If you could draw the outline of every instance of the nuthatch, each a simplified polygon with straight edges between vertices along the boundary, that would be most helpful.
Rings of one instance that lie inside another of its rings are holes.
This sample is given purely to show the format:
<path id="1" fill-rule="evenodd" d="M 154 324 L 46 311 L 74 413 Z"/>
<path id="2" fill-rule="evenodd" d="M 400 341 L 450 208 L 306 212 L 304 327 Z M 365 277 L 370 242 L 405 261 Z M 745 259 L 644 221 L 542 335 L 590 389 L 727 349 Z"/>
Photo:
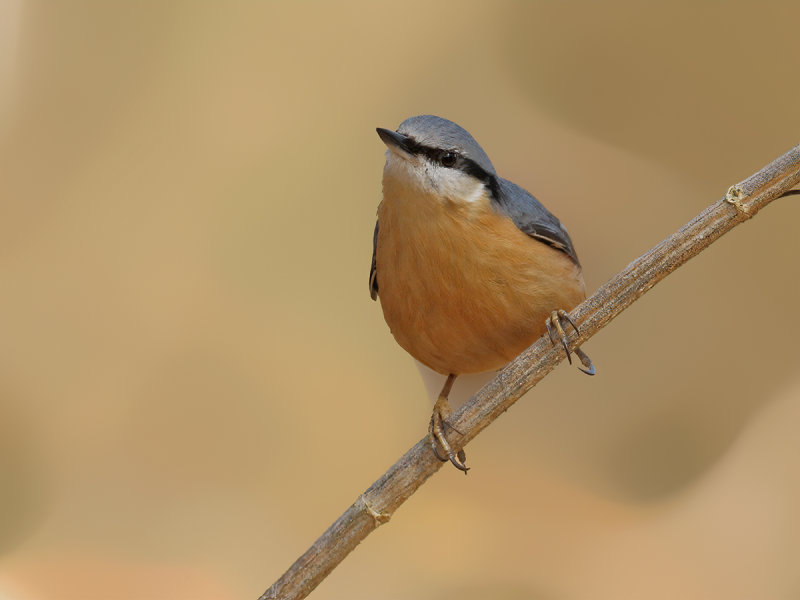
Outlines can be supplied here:
<path id="1" fill-rule="evenodd" d="M 566 228 L 535 198 L 519 186 L 498 176 L 486 153 L 466 130 L 443 118 L 424 114 L 407 119 L 394 131 L 377 127 L 377 133 L 388 148 L 383 175 L 383 196 L 373 237 L 373 254 L 369 282 L 371 298 L 379 297 L 384 317 L 397 342 L 416 359 L 447 378 L 431 415 L 429 431 L 433 451 L 440 460 L 449 460 L 459 469 L 466 471 L 464 450 L 454 451 L 444 433 L 450 411 L 448 396 L 456 375 L 500 369 L 547 331 L 553 344 L 558 338 L 571 362 L 566 326 L 577 328 L 566 313 L 587 297 L 580 264 Z M 591 376 L 595 370 L 587 355 L 577 347 L 573 350 Z"/>

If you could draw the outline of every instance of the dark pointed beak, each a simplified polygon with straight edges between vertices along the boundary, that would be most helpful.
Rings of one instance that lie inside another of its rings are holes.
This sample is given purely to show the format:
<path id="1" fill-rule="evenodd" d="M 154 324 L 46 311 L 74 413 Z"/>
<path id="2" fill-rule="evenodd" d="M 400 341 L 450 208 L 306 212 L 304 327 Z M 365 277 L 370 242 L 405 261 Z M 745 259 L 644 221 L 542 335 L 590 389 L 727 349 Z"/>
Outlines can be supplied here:
<path id="1" fill-rule="evenodd" d="M 375 128 L 382 141 L 389 147 L 396 147 L 410 154 L 411 152 L 409 141 L 409 137 L 391 130 L 382 128 Z"/>

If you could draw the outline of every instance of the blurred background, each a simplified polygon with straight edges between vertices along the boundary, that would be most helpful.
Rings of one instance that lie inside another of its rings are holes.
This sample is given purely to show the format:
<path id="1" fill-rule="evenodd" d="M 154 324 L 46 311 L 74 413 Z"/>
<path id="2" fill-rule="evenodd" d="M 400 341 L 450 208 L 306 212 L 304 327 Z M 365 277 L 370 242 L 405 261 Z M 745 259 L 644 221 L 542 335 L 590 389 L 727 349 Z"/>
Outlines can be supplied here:
<path id="1" fill-rule="evenodd" d="M 499 173 L 533 192 L 569 227 L 591 292 L 746 177 L 800 142 L 797 2 L 417 2 L 5 2 L 0 13 L 0 599 L 252 599 L 264 591 L 364 489 L 425 433 L 431 405 L 413 362 L 392 339 L 366 284 L 385 148 L 374 132 L 421 112 L 442 115 L 468 128 L 490 155 Z M 468 447 L 470 475 L 444 468 L 322 583 L 312 598 L 452 599 L 797 598 L 800 594 L 800 439 L 798 272 L 800 200 L 779 200 L 668 278 L 585 346 L 600 372 L 592 379 L 563 364 Z"/>

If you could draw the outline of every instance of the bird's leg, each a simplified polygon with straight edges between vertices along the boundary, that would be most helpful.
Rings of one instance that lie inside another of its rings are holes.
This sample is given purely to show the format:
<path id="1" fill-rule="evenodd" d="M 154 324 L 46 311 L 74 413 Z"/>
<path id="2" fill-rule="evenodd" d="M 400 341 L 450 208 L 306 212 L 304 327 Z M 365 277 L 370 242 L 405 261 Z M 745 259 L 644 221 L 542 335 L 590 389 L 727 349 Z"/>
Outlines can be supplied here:
<path id="1" fill-rule="evenodd" d="M 446 438 L 444 431 L 446 427 L 453 427 L 446 422 L 451 412 L 448 397 L 453 385 L 456 375 L 450 373 L 434 406 L 429 425 L 429 436 L 434 455 L 443 462 L 449 459 L 454 466 L 466 473 L 469 469 L 464 463 L 466 459 L 464 449 L 454 452 Z M 440 446 L 447 456 L 442 456 L 439 451 Z"/>
<path id="2" fill-rule="evenodd" d="M 568 337 L 565 331 L 565 325 L 562 324 L 562 320 L 567 323 L 575 330 L 576 334 L 580 334 L 578 328 L 567 312 L 560 308 L 559 310 L 553 311 L 546 321 L 547 332 L 554 346 L 560 342 L 565 350 L 566 355 L 570 364 L 572 364 L 571 353 L 568 341 Z M 578 368 L 583 372 L 589 375 L 594 375 L 596 371 L 594 366 L 591 360 L 586 353 L 576 346 L 573 350 L 585 368 Z"/>

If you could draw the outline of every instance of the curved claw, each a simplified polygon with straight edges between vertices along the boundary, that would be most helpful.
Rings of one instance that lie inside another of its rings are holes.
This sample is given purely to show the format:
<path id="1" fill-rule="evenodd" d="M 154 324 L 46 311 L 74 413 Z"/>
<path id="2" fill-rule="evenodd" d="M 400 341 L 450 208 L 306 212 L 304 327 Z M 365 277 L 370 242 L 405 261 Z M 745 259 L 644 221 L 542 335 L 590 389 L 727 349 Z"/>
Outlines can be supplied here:
<path id="1" fill-rule="evenodd" d="M 444 462 L 448 460 L 448 456 L 442 456 L 439 452 L 438 445 L 435 440 L 435 438 L 431 438 L 431 447 L 434 455 L 440 462 Z"/>
<path id="2" fill-rule="evenodd" d="M 574 351 L 579 358 L 581 362 L 586 368 L 579 367 L 579 370 L 588 375 L 592 376 L 596 374 L 595 368 L 590 358 L 580 347 L 576 347 Z"/>
<path id="3" fill-rule="evenodd" d="M 555 346 L 560 342 L 564 349 L 569 363 L 572 364 L 571 353 L 569 348 L 568 337 L 562 325 L 562 320 L 567 322 L 574 330 L 577 335 L 580 336 L 580 332 L 577 326 L 568 313 L 563 308 L 552 312 L 550 316 L 546 319 L 546 327 L 551 341 Z M 588 375 L 594 375 L 596 371 L 591 359 L 577 345 L 573 351 L 579 359 L 584 368 L 579 367 L 580 370 Z"/>
<path id="4" fill-rule="evenodd" d="M 457 454 L 451 454 L 449 457 L 450 462 L 457 468 L 462 471 L 466 474 L 470 468 L 464 464 L 465 458 L 465 454 L 462 448 Z"/>
<path id="5" fill-rule="evenodd" d="M 439 446 L 434 435 L 431 438 L 431 446 L 433 453 L 439 461 L 444 462 L 448 460 L 457 468 L 465 472 L 470 469 L 465 465 L 466 457 L 465 451 L 461 448 L 455 455 L 451 450 L 444 456 L 439 453 Z M 453 430 L 458 431 L 451 426 L 450 426 Z M 445 426 L 450 424 L 444 423 Z"/>
<path id="6" fill-rule="evenodd" d="M 438 443 L 434 433 L 431 440 L 431 446 L 433 453 L 438 460 L 445 463 L 448 460 L 457 468 L 466 474 L 470 468 L 465 465 L 466 458 L 465 451 L 461 448 L 456 454 L 448 448 L 447 454 L 443 456 L 439 451 L 439 445 Z"/>
<path id="7" fill-rule="evenodd" d="M 565 310 L 561 309 L 561 310 L 557 311 L 558 316 L 566 320 L 572 327 L 577 335 L 580 335 L 580 332 L 577 326 L 570 316 Z"/>
<path id="8" fill-rule="evenodd" d="M 456 376 L 451 373 L 448 378 L 433 409 L 429 425 L 429 437 L 433 453 L 437 459 L 443 462 L 449 459 L 454 466 L 466 474 L 469 469 L 465 464 L 466 456 L 463 449 L 454 452 L 445 436 L 444 430 L 447 426 L 460 434 L 455 428 L 446 421 L 450 413 L 450 409 L 448 401 L 448 396 Z M 444 455 L 440 452 L 440 448 L 444 451 Z"/>
<path id="9" fill-rule="evenodd" d="M 564 347 L 567 358 L 570 365 L 572 364 L 571 354 L 569 349 L 568 344 L 564 338 L 561 339 L 561 340 L 563 347 Z"/>
<path id="10" fill-rule="evenodd" d="M 556 346 L 557 341 L 555 337 L 554 336 L 553 327 L 551 323 L 551 320 L 552 316 L 547 318 L 545 322 L 548 334 L 550 338 L 551 343 Z"/>

